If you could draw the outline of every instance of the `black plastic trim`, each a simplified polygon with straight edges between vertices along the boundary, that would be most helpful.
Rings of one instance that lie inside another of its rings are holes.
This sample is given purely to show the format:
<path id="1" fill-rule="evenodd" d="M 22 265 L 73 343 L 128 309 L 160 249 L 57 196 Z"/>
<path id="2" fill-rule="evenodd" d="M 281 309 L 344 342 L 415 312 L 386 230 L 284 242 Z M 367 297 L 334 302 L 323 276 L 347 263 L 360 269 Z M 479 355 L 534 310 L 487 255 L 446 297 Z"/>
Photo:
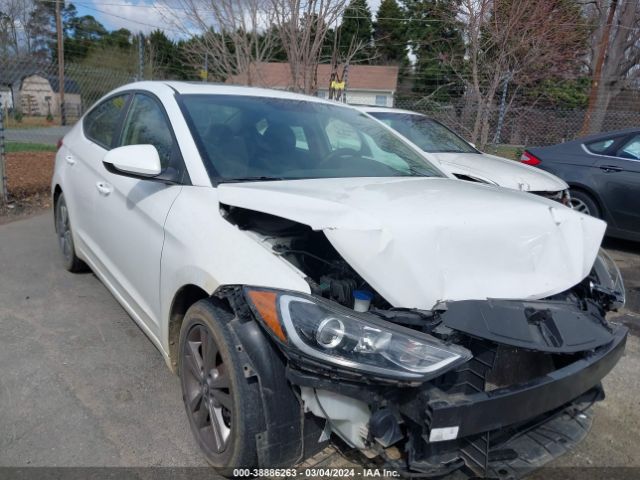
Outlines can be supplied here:
<path id="1" fill-rule="evenodd" d="M 588 356 L 523 385 L 507 387 L 487 392 L 482 392 L 470 395 L 450 397 L 446 395 L 438 394 L 438 390 L 434 388 L 428 402 L 431 429 L 458 426 L 458 438 L 498 429 L 527 420 L 557 408 L 571 401 L 599 383 L 613 368 L 622 356 L 625 347 L 628 330 L 625 326 L 616 326 L 611 343 L 598 349 Z"/>

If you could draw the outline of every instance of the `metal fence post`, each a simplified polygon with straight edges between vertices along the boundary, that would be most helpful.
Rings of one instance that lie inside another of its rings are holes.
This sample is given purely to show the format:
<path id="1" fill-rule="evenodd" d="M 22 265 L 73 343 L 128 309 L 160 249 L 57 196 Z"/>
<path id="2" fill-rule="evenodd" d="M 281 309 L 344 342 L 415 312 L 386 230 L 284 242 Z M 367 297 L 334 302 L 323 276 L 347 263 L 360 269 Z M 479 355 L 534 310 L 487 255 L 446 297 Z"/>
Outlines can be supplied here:
<path id="1" fill-rule="evenodd" d="M 4 106 L 0 102 L 0 204 L 4 204 L 8 203 L 7 179 L 6 175 L 5 152 L 5 144 L 4 121 Z"/>
<path id="2" fill-rule="evenodd" d="M 138 81 L 144 80 L 144 38 L 142 32 L 139 33 L 138 42 Z"/>

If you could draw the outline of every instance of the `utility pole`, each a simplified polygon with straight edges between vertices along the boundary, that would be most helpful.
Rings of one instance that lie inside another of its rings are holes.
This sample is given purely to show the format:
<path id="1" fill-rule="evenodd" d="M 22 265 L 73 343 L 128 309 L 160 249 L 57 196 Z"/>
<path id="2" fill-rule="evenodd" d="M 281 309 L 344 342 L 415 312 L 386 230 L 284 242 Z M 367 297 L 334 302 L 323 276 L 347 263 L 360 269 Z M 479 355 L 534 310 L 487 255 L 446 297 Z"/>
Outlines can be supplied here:
<path id="1" fill-rule="evenodd" d="M 55 9 L 55 15 L 57 35 L 57 46 L 58 68 L 59 98 L 60 107 L 61 125 L 66 125 L 66 117 L 64 97 L 64 55 L 63 30 L 61 16 L 61 4 L 63 0 L 56 0 Z"/>

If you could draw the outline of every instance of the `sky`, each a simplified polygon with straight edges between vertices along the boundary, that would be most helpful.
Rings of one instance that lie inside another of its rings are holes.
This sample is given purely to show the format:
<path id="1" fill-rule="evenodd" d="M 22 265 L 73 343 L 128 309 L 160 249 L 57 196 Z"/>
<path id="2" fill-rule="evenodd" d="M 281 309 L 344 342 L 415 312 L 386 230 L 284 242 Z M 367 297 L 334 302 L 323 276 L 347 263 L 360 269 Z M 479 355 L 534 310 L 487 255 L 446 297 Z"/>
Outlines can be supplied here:
<path id="1" fill-rule="evenodd" d="M 157 28 L 163 29 L 168 37 L 176 37 L 178 33 L 170 29 L 162 15 L 154 6 L 154 2 L 150 0 L 72 0 L 78 11 L 78 15 L 92 15 L 110 30 L 115 30 L 121 28 L 126 28 L 134 32 L 142 31 L 147 33 Z M 371 11 L 375 15 L 381 0 L 368 0 Z"/>

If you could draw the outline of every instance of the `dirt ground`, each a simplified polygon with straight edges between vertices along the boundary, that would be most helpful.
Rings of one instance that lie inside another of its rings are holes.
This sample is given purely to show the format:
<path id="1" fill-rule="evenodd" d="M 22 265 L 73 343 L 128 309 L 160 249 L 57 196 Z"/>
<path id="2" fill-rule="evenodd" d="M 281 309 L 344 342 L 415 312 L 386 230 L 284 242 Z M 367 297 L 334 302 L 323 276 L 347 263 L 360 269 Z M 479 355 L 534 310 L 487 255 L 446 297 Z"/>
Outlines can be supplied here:
<path id="1" fill-rule="evenodd" d="M 55 156 L 54 152 L 18 152 L 6 154 L 6 171 L 9 196 L 9 204 L 0 206 L 0 224 L 37 213 L 51 206 L 49 190 L 53 169 Z"/>

